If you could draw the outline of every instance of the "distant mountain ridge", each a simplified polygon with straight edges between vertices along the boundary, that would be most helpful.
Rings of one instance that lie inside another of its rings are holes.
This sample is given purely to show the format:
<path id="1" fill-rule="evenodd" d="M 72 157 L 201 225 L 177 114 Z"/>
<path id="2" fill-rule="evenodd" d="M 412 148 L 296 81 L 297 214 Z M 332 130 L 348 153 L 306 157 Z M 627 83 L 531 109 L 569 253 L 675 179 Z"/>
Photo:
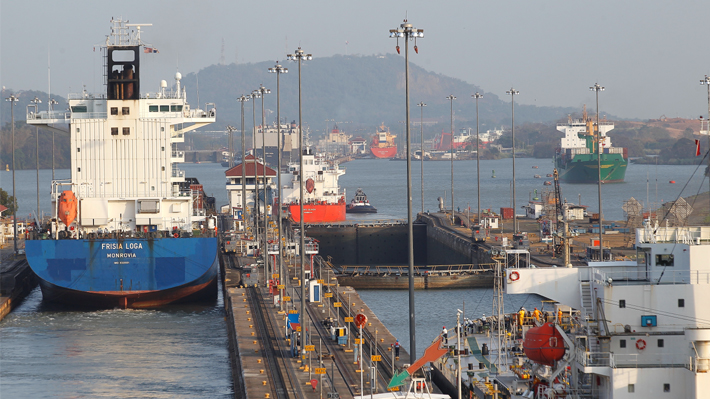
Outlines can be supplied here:
<path id="1" fill-rule="evenodd" d="M 350 56 L 336 55 L 331 57 L 317 58 L 302 64 L 303 121 L 315 130 L 323 130 L 328 122 L 353 123 L 357 126 L 376 126 L 384 122 L 394 131 L 402 131 L 400 122 L 405 118 L 404 62 L 402 57 L 395 55 Z M 425 101 L 424 118 L 440 120 L 448 126 L 450 117 L 450 103 L 444 98 L 450 94 L 459 98 L 454 101 L 455 128 L 475 125 L 475 102 L 470 96 L 477 91 L 485 95 L 479 102 L 480 121 L 489 127 L 510 125 L 510 101 L 501 100 L 498 95 L 482 91 L 478 86 L 453 78 L 427 71 L 410 61 L 410 117 L 412 121 L 419 121 L 420 111 L 416 104 Z M 267 72 L 277 62 L 260 62 L 247 64 L 213 65 L 183 77 L 182 83 L 186 86 L 190 102 L 196 101 L 198 85 L 200 102 L 215 102 L 218 109 L 218 125 L 240 125 L 240 111 L 236 98 L 242 94 L 248 94 L 262 84 L 272 91 L 264 99 L 267 123 L 276 119 L 276 76 Z M 281 117 L 290 120 L 298 119 L 298 64 L 282 60 L 281 65 L 289 69 L 289 73 L 281 75 Z M 579 110 L 571 107 L 543 107 L 515 104 L 516 123 L 553 121 Z M 245 125 L 248 129 L 252 122 L 252 104 L 245 103 Z M 261 100 L 257 98 L 256 111 L 257 124 L 260 123 Z"/>
<path id="2" fill-rule="evenodd" d="M 389 54 L 364 56 L 352 55 L 337 55 L 321 58 L 317 57 L 302 64 L 303 120 L 312 130 L 321 131 L 337 122 L 348 134 L 363 130 L 358 134 L 369 135 L 370 130 L 384 122 L 396 133 L 403 131 L 401 121 L 405 120 L 404 97 L 404 64 L 402 56 Z M 510 99 L 501 99 L 502 93 L 494 94 L 482 91 L 479 86 L 454 78 L 428 71 L 410 61 L 410 117 L 413 122 L 420 118 L 420 109 L 415 105 L 421 101 L 425 102 L 424 119 L 436 120 L 443 124 L 436 129 L 448 127 L 450 115 L 449 101 L 444 98 L 450 94 L 459 98 L 454 101 L 455 128 L 475 126 L 475 102 L 470 96 L 477 91 L 485 95 L 479 102 L 479 112 L 483 131 L 498 126 L 510 126 Z M 216 103 L 218 112 L 217 123 L 207 130 L 223 130 L 227 124 L 240 127 L 240 108 L 236 98 L 243 94 L 248 94 L 262 84 L 272 91 L 264 99 L 267 124 L 276 120 L 276 75 L 267 72 L 277 62 L 265 61 L 257 63 L 221 65 L 211 65 L 195 73 L 186 73 L 181 82 L 187 91 L 189 101 L 193 107 L 204 107 L 206 103 Z M 281 65 L 289 69 L 289 73 L 281 75 L 281 115 L 283 119 L 298 120 L 298 64 L 282 60 Z M 579 110 L 571 107 L 542 107 L 516 104 L 515 109 L 516 125 L 528 122 L 553 122 Z M 25 120 L 26 105 L 37 95 L 43 102 L 39 109 L 46 109 L 46 93 L 33 90 L 15 91 L 20 98 L 15 110 L 15 120 Z M 9 103 L 4 101 L 0 105 L 0 121 L 3 125 L 10 121 Z M 252 122 L 252 104 L 245 103 L 245 128 L 250 129 Z M 256 122 L 260 125 L 261 99 L 256 99 Z M 55 95 L 60 102 L 54 109 L 66 109 L 66 100 Z M 7 89 L 2 92 L 4 99 L 12 92 Z"/>

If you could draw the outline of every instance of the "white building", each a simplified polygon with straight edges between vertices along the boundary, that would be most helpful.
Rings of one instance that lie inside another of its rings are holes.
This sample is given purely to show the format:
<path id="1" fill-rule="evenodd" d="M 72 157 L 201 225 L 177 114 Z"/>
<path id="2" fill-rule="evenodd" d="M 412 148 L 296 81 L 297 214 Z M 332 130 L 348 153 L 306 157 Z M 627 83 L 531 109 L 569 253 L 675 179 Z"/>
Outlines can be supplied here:
<path id="1" fill-rule="evenodd" d="M 254 156 L 250 155 L 245 158 L 245 163 L 241 163 L 227 170 L 225 174 L 227 180 L 226 187 L 228 192 L 229 204 L 229 208 L 235 220 L 241 219 L 242 209 L 242 168 L 245 164 L 244 174 L 246 185 L 245 189 L 247 210 L 255 208 L 255 182 L 258 182 L 260 190 L 259 199 L 259 208 L 262 213 L 264 210 L 264 198 L 267 199 L 269 207 L 273 204 L 274 191 L 277 187 L 273 180 L 277 177 L 276 170 L 264 166 L 259 160 L 255 160 Z M 267 193 L 263 193 L 264 181 L 266 181 Z"/>

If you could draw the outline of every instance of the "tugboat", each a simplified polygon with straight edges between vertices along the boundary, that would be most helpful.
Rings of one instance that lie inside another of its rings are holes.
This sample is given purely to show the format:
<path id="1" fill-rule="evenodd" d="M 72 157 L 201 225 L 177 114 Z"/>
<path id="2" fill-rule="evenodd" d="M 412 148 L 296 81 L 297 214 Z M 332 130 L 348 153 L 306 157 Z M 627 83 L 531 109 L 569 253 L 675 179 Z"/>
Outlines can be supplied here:
<path id="1" fill-rule="evenodd" d="M 363 192 L 361 188 L 358 188 L 355 195 L 354 199 L 347 205 L 346 209 L 346 213 L 377 213 L 377 209 L 370 204 L 365 193 Z"/>

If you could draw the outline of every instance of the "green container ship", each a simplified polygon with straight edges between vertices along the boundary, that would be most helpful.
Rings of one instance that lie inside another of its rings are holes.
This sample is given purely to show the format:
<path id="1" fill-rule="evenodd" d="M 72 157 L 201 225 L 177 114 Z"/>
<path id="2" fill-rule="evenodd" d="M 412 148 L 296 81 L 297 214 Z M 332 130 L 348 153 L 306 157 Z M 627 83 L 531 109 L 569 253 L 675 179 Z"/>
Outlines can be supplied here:
<path id="1" fill-rule="evenodd" d="M 599 177 L 599 170 L 598 163 L 601 162 L 601 177 L 602 183 L 614 183 L 623 182 L 628 164 L 628 152 L 626 148 L 613 147 L 610 138 L 606 134 L 614 128 L 613 123 L 606 121 L 600 121 L 599 126 L 587 116 L 585 107 L 582 120 L 569 119 L 567 123 L 558 123 L 557 130 L 566 134 L 560 141 L 560 147 L 556 149 L 555 163 L 560 175 L 560 179 L 567 183 L 587 184 L 592 183 L 597 184 Z M 601 160 L 599 161 L 599 148 L 601 148 Z M 597 144 L 601 142 L 601 146 Z"/>

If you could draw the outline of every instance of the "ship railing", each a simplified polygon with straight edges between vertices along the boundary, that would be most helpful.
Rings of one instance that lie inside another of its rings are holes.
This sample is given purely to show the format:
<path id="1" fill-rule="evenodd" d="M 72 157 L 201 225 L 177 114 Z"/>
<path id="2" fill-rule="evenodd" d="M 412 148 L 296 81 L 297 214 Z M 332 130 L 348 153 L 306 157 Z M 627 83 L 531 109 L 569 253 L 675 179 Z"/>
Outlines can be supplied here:
<path id="1" fill-rule="evenodd" d="M 603 285 L 610 285 L 641 284 L 645 283 L 670 285 L 691 284 L 710 284 L 710 272 L 705 272 L 697 270 L 687 271 L 676 271 L 666 269 L 663 273 L 657 272 L 650 272 L 645 270 L 631 270 L 612 272 L 600 270 L 595 268 L 592 277 L 595 283 Z"/>
<path id="2" fill-rule="evenodd" d="M 56 120 L 60 119 L 67 120 L 71 118 L 71 112 L 66 110 L 61 111 L 53 111 L 27 112 L 26 116 L 27 120 Z"/>
<path id="3" fill-rule="evenodd" d="M 108 114 L 106 113 L 108 112 L 71 112 L 70 115 L 70 119 L 74 120 L 79 119 L 106 119 Z"/>
<path id="4" fill-rule="evenodd" d="M 172 171 L 171 176 L 174 177 L 184 177 L 185 175 L 185 171 L 175 168 L 173 168 Z"/>
<path id="5" fill-rule="evenodd" d="M 171 157 L 174 158 L 183 158 L 184 156 L 184 151 L 172 151 L 171 153 Z"/>
<path id="6" fill-rule="evenodd" d="M 576 354 L 577 361 L 584 367 L 614 367 L 614 354 L 609 352 L 589 352 L 582 349 L 577 349 Z"/>

